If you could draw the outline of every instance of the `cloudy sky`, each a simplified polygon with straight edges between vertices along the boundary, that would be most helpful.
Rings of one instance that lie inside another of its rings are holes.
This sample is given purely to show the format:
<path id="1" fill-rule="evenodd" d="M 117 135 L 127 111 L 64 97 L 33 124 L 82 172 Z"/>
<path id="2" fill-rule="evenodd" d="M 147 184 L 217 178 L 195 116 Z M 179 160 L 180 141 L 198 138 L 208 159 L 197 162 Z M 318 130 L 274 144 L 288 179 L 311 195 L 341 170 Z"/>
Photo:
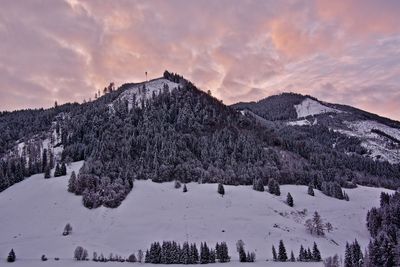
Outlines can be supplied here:
<path id="1" fill-rule="evenodd" d="M 204 90 L 210 89 L 214 95 L 229 104 L 239 101 L 257 100 L 279 92 L 290 91 L 310 94 L 326 101 L 348 104 L 399 120 L 400 119 L 400 0 L 303 0 L 270 0 L 149 0 L 143 1 L 119 0 L 28 0 L 24 1 L 2 0 L 0 12 L 0 110 L 11 110 L 24 108 L 49 107 L 57 100 L 61 103 L 93 98 L 95 92 L 112 81 L 118 84 L 145 80 L 144 72 L 148 71 L 150 79 L 160 76 L 165 69 L 182 74 Z"/>

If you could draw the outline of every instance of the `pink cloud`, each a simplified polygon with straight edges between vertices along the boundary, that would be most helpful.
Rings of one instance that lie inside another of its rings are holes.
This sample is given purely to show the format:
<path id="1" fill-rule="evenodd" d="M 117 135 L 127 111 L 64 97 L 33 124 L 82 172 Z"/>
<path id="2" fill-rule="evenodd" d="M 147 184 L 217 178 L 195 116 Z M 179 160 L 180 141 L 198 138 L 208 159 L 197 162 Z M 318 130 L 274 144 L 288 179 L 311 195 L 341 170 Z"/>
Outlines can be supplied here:
<path id="1" fill-rule="evenodd" d="M 400 83 L 396 65 L 400 57 L 397 49 L 399 41 L 395 38 L 400 35 L 398 14 L 400 13 L 398 1 L 330 1 L 326 0 L 304 1 L 295 0 L 273 1 L 206 0 L 202 1 L 173 0 L 127 1 L 84 1 L 78 0 L 29 2 L 23 3 L 5 0 L 0 11 L 0 95 L 0 109 L 8 109 L 49 106 L 57 99 L 60 103 L 68 101 L 81 101 L 93 96 L 96 91 L 112 81 L 118 84 L 143 80 L 145 70 L 153 77 L 159 77 L 165 69 L 180 73 L 205 90 L 211 89 L 213 94 L 229 104 L 241 100 L 255 100 L 286 89 L 329 98 L 326 100 L 354 104 L 360 89 L 372 95 L 367 89 L 380 84 L 382 97 L 385 93 L 393 96 Z M 392 98 L 380 97 L 373 105 L 367 101 L 362 104 L 364 108 L 400 119 L 400 114 L 396 113 Z M 338 92 L 334 95 L 323 94 L 325 84 L 331 84 Z"/>

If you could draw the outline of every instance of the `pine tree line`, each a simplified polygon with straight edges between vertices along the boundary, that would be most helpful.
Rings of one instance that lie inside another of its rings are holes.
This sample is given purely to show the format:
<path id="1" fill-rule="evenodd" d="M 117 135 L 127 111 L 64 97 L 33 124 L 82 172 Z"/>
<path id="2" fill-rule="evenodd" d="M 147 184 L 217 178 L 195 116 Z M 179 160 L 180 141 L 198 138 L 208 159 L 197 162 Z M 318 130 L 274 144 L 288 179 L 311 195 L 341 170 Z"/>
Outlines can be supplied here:
<path id="1" fill-rule="evenodd" d="M 334 181 L 336 182 L 323 182 L 321 186 L 321 190 L 325 195 L 333 197 L 338 199 L 342 199 L 348 201 L 349 201 L 349 198 L 345 191 L 343 190 L 342 189 L 338 182 Z"/>
<path id="2" fill-rule="evenodd" d="M 239 255 L 239 261 L 242 262 L 255 262 L 256 258 L 256 256 L 255 252 L 249 252 L 248 250 L 247 254 L 245 250 L 245 245 L 243 241 L 242 240 L 238 240 L 236 244 L 237 251 Z"/>
<path id="3" fill-rule="evenodd" d="M 364 260 L 363 254 L 357 240 L 354 241 L 354 242 L 350 244 L 346 241 L 345 257 L 344 262 L 344 267 L 362 267 L 363 265 L 363 258 Z M 386 266 L 388 265 L 384 265 L 382 266 Z"/>
<path id="4" fill-rule="evenodd" d="M 400 266 L 400 251 L 399 247 L 400 237 L 399 233 L 400 229 L 399 213 L 400 211 L 400 193 L 396 191 L 394 194 L 389 194 L 382 191 L 380 198 L 380 207 L 375 207 L 368 211 L 367 216 L 367 227 L 372 237 L 368 246 L 368 250 L 364 258 L 365 265 L 370 266 Z M 355 253 L 356 257 L 359 254 Z"/>
<path id="5" fill-rule="evenodd" d="M 217 243 L 215 249 L 210 249 L 206 242 L 202 242 L 200 245 L 200 251 L 197 249 L 197 245 L 195 243 L 189 244 L 188 242 L 184 242 L 182 246 L 174 241 L 163 241 L 162 244 L 155 242 L 151 244 L 150 249 L 146 251 L 145 256 L 145 263 L 160 264 L 203 264 L 219 262 L 227 262 L 231 260 L 228 253 L 228 248 L 225 242 Z"/>
<path id="6" fill-rule="evenodd" d="M 299 252 L 299 256 L 298 256 L 297 260 L 303 262 L 311 261 L 312 262 L 320 262 L 322 259 L 321 254 L 318 248 L 316 243 L 314 241 L 312 252 L 309 247 L 306 249 L 301 245 Z"/>
<path id="7" fill-rule="evenodd" d="M 311 252 L 310 248 L 305 249 L 302 244 L 300 247 L 299 254 L 297 261 L 304 262 L 318 262 L 322 261 L 321 253 L 320 252 L 318 248 L 316 243 L 314 241 L 312 250 Z M 275 246 L 272 246 L 272 250 L 273 260 L 275 261 L 284 262 L 289 261 L 293 262 L 296 261 L 293 251 L 291 251 L 289 259 L 287 253 L 285 246 L 283 242 L 283 240 L 280 240 L 278 248 L 278 254 L 275 248 Z"/>

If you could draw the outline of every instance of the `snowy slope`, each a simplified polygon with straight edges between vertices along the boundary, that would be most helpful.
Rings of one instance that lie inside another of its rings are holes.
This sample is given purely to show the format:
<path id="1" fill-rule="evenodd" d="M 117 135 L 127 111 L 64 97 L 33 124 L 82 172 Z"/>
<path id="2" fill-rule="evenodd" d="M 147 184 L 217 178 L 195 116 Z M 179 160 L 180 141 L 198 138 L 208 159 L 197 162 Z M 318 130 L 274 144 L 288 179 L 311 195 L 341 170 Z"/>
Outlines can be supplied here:
<path id="1" fill-rule="evenodd" d="M 335 130 L 347 135 L 356 137 L 362 140 L 361 146 L 367 149 L 370 155 L 369 156 L 374 159 L 387 161 L 393 164 L 400 163 L 400 150 L 399 146 L 394 145 L 385 137 L 378 135 L 371 130 L 377 129 L 394 138 L 400 141 L 400 129 L 393 128 L 375 121 L 365 120 L 366 121 L 345 122 L 345 123 L 349 129 L 347 130 L 339 129 Z"/>
<path id="2" fill-rule="evenodd" d="M 128 100 L 128 107 L 129 111 L 134 105 L 141 105 L 141 101 L 152 97 L 153 92 L 157 94 L 163 89 L 166 84 L 170 90 L 178 87 L 180 84 L 172 82 L 170 80 L 162 78 L 158 78 L 160 79 L 155 79 L 150 81 L 134 85 L 122 93 L 115 101 L 123 101 Z M 135 103 L 133 103 L 133 99 L 135 96 Z"/>
<path id="3" fill-rule="evenodd" d="M 226 195 L 222 197 L 216 193 L 216 184 L 188 184 L 188 192 L 184 194 L 180 189 L 174 189 L 172 183 L 157 184 L 150 181 L 136 181 L 133 190 L 118 209 L 99 208 L 94 210 L 84 208 L 79 197 L 67 192 L 67 176 L 43 180 L 43 175 L 39 173 L 9 188 L 0 194 L 0 256 L 5 257 L 11 248 L 15 248 L 18 258 L 28 260 L 39 259 L 42 254 L 46 254 L 49 258 L 59 257 L 67 263 L 77 245 L 87 248 L 91 256 L 93 251 L 107 255 L 111 252 L 126 256 L 135 251 L 148 248 L 152 241 L 160 240 L 169 240 L 197 242 L 206 241 L 213 246 L 218 241 L 227 241 L 233 261 L 237 260 L 235 242 L 242 238 L 246 244 L 246 249 L 256 252 L 258 260 L 262 262 L 271 257 L 271 246 L 283 239 L 289 252 L 293 249 L 297 257 L 300 245 L 311 246 L 313 241 L 317 243 L 324 257 L 336 253 L 343 254 L 345 242 L 357 238 L 363 246 L 367 245 L 370 237 L 365 225 L 366 211 L 373 206 L 379 206 L 379 194 L 384 189 L 363 187 L 346 191 L 350 197 L 350 202 L 330 198 L 317 191 L 315 197 L 307 196 L 307 187 L 291 185 L 281 186 L 282 196 L 277 197 L 265 192 L 255 192 L 248 186 L 225 186 Z M 314 211 L 318 211 L 324 219 L 332 223 L 335 230 L 323 238 L 313 237 L 305 231 L 304 222 Z M 64 225 L 69 222 L 73 226 L 73 235 L 66 237 L 61 236 Z M 288 191 L 293 195 L 295 203 L 294 209 L 289 207 L 283 202 Z M 68 171 L 79 169 L 83 162 L 72 164 Z M 305 209 L 309 210 L 304 217 L 300 212 Z"/>
<path id="4" fill-rule="evenodd" d="M 286 123 L 287 125 L 292 126 L 307 126 L 316 125 L 318 122 L 316 118 L 312 121 L 314 122 L 310 122 L 310 121 L 306 119 L 302 119 L 294 121 L 290 121 Z"/>
<path id="5" fill-rule="evenodd" d="M 338 113 L 342 112 L 342 111 L 325 106 L 318 102 L 309 98 L 305 98 L 300 104 L 294 106 L 296 110 L 298 118 L 303 118 L 309 116 L 317 115 L 323 113 L 329 113 L 333 112 L 334 113 Z"/>

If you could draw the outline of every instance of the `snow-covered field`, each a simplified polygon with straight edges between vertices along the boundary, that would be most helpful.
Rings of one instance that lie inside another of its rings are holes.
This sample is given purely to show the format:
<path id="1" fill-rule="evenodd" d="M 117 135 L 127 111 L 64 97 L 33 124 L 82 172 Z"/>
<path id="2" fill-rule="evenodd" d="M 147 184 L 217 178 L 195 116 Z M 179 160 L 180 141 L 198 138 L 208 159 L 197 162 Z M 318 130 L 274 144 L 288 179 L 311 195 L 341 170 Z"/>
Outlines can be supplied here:
<path id="1" fill-rule="evenodd" d="M 205 241 L 212 246 L 221 241 L 227 241 L 233 262 L 224 266 L 239 265 L 235 245 L 237 239 L 241 239 L 246 243 L 246 250 L 256 251 L 258 261 L 250 266 L 322 266 L 321 263 L 312 264 L 286 263 L 282 264 L 264 261 L 271 258 L 271 245 L 277 246 L 280 239 L 284 241 L 289 254 L 292 249 L 297 257 L 301 243 L 308 248 L 315 241 L 320 249 L 323 257 L 337 253 L 343 255 L 345 242 L 357 238 L 363 247 L 369 243 L 369 234 L 365 225 L 365 219 L 368 209 L 379 204 L 380 191 L 389 191 L 377 188 L 360 187 L 346 191 L 350 198 L 350 202 L 330 198 L 317 191 L 315 197 L 307 196 L 307 187 L 291 185 L 281 186 L 282 195 L 278 197 L 265 192 L 254 192 L 250 186 L 225 186 L 226 196 L 217 195 L 217 184 L 187 184 L 188 192 L 184 193 L 179 189 L 174 189 L 173 183 L 156 184 L 150 181 L 136 181 L 133 189 L 121 206 L 116 209 L 99 208 L 94 210 L 84 208 L 79 197 L 67 192 L 68 176 L 44 179 L 42 173 L 31 177 L 20 183 L 14 185 L 0 193 L 0 266 L 12 247 L 15 251 L 19 260 L 12 266 L 97 266 L 102 264 L 91 262 L 78 263 L 71 260 L 75 248 L 79 245 L 87 249 L 91 258 L 93 251 L 107 255 L 115 253 L 126 257 L 139 249 L 146 250 L 152 241 L 173 240 L 181 242 L 187 241 L 199 243 Z M 303 222 L 317 210 L 324 220 L 332 223 L 335 230 L 324 237 L 315 237 L 306 232 Z M 64 237 L 62 233 L 65 223 L 70 223 L 74 229 L 72 235 Z M 284 201 L 288 192 L 292 194 L 295 204 L 293 208 L 286 205 Z M 71 165 L 68 169 L 69 175 L 73 169 L 77 171 L 83 163 L 79 162 Z M 49 261 L 44 263 L 39 260 L 42 253 L 48 257 Z M 55 256 L 60 258 L 59 263 L 52 260 Z M 301 213 L 304 209 L 308 210 L 304 217 Z M 107 266 L 119 265 L 110 262 Z"/>
<path id="2" fill-rule="evenodd" d="M 90 267 L 109 266 L 113 267 L 114 266 L 118 267 L 123 266 L 132 266 L 155 267 L 160 267 L 160 265 L 151 264 L 137 263 L 131 265 L 131 263 L 118 263 L 114 262 L 100 263 L 91 261 L 85 262 L 79 262 L 72 260 L 61 260 L 59 261 L 49 260 L 46 262 L 42 262 L 39 260 L 18 260 L 12 264 L 3 264 L 7 266 L 18 267 L 71 267 Z M 232 261 L 227 263 L 218 263 L 212 264 L 202 265 L 200 266 L 214 267 L 267 267 L 298 267 L 296 266 L 304 267 L 315 266 L 315 267 L 324 266 L 320 263 L 316 263 L 306 262 L 302 263 L 298 262 L 292 263 L 288 262 L 282 263 L 270 261 L 259 261 L 252 263 L 241 263 L 237 261 L 233 262 Z M 189 266 L 187 265 L 178 265 L 172 264 L 168 267 L 176 267 Z M 188 265 L 191 266 L 199 266 L 201 265 Z M 0 261 L 0 267 L 2 264 Z"/>
<path id="3" fill-rule="evenodd" d="M 296 110 L 298 119 L 299 118 L 303 118 L 309 116 L 317 115 L 323 113 L 329 113 L 333 112 L 334 113 L 338 113 L 342 112 L 342 111 L 328 107 L 316 101 L 309 98 L 305 98 L 299 105 L 294 106 Z"/>

